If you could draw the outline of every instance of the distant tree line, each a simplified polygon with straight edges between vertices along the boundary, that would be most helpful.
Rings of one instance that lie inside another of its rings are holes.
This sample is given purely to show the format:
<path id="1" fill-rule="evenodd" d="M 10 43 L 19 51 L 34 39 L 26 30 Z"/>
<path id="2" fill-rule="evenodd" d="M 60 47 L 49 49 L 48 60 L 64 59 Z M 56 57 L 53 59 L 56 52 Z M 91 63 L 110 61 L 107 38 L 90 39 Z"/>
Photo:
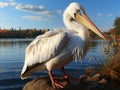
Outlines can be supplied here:
<path id="1" fill-rule="evenodd" d="M 0 38 L 34 38 L 39 35 L 43 34 L 47 31 L 49 31 L 49 28 L 48 30 L 42 29 L 37 30 L 35 29 L 24 29 L 24 30 L 20 28 L 21 29 L 17 30 L 12 28 L 11 29 L 7 30 L 9 29 L 0 29 Z M 99 38 L 97 35 L 90 30 L 90 36 L 93 38 Z"/>
<path id="2" fill-rule="evenodd" d="M 42 29 L 38 30 L 34 29 L 30 29 L 22 30 L 21 29 L 17 30 L 12 28 L 13 29 L 7 30 L 9 29 L 0 29 L 0 38 L 33 38 L 46 32 L 48 30 Z"/>

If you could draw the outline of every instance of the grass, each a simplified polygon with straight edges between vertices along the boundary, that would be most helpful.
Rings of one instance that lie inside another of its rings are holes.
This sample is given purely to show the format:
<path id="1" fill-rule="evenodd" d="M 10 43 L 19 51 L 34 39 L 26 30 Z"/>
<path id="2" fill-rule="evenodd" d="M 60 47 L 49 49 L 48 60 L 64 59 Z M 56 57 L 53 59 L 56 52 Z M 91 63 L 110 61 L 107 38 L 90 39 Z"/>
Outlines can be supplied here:
<path id="1" fill-rule="evenodd" d="M 100 75 L 108 79 L 115 80 L 120 80 L 120 49 L 119 51 L 120 47 L 117 46 L 117 52 L 116 52 L 104 60 L 103 59 L 102 57 L 98 59 L 98 58 L 95 57 L 95 59 L 98 65 L 97 66 L 97 71 L 95 72 L 102 74 Z M 112 47 L 112 48 L 116 49 L 116 46 Z"/>
<path id="2" fill-rule="evenodd" d="M 119 58 L 120 53 L 120 52 L 118 53 L 111 58 L 107 59 L 107 61 L 105 60 L 104 64 L 101 64 L 100 67 L 99 67 L 97 72 L 98 72 L 103 76 L 110 79 L 115 80 L 120 80 L 120 56 Z"/>

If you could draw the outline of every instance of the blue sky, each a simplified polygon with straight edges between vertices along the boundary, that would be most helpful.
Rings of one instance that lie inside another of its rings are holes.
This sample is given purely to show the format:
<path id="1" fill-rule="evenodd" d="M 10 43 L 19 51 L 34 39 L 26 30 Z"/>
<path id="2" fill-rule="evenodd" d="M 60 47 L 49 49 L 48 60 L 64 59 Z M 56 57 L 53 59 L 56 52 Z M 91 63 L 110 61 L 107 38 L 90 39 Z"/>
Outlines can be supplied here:
<path id="1" fill-rule="evenodd" d="M 46 29 L 60 28 L 64 28 L 65 27 L 63 23 L 62 16 L 62 14 L 65 8 L 72 2 L 77 2 L 85 8 L 87 14 L 98 27 L 99 29 L 100 27 L 101 31 L 107 31 L 111 28 L 113 27 L 113 23 L 116 17 L 116 16 L 120 16 L 120 0 L 0 0 L 0 27 L 9 29 L 13 27 L 14 28 L 18 29 L 20 27 L 24 29 L 29 28 Z"/>

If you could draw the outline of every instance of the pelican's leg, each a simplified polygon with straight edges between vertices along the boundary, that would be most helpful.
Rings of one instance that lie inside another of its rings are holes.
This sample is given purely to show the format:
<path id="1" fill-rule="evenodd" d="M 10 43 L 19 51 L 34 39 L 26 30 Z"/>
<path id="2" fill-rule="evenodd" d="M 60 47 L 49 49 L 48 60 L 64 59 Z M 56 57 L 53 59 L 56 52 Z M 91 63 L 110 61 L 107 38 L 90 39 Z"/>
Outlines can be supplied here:
<path id="1" fill-rule="evenodd" d="M 64 87 L 66 84 L 66 82 L 61 82 L 61 83 L 57 81 L 54 81 L 52 73 L 52 71 L 48 71 L 49 76 L 52 82 L 53 89 L 54 88 L 64 88 Z"/>
<path id="2" fill-rule="evenodd" d="M 72 78 L 68 76 L 63 66 L 61 69 L 64 75 L 64 78 L 70 81 L 72 85 L 78 85 L 80 81 L 80 80 L 76 78 Z"/>
<path id="3" fill-rule="evenodd" d="M 64 78 L 69 80 L 70 77 L 68 76 L 63 66 L 61 69 L 64 75 Z"/>

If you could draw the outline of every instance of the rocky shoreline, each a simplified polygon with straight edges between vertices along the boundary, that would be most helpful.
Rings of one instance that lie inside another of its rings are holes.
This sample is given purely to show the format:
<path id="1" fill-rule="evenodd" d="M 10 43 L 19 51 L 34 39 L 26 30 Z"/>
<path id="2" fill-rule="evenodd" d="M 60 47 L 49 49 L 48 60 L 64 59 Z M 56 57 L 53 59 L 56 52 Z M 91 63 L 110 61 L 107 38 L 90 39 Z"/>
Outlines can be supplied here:
<path id="1" fill-rule="evenodd" d="M 63 80 L 63 77 L 55 76 L 54 77 L 55 80 L 62 82 L 67 82 L 67 85 L 62 89 L 60 89 L 56 88 L 56 89 L 51 86 L 51 82 L 49 78 L 49 77 L 40 78 L 36 78 L 28 82 L 24 85 L 23 90 L 120 90 L 120 86 L 119 85 L 120 81 L 113 81 L 115 82 L 104 79 L 106 78 L 101 78 L 100 74 L 96 74 L 92 76 L 91 77 L 86 75 L 79 76 L 81 77 L 76 79 L 80 80 L 80 82 L 76 85 L 71 84 L 69 81 L 65 80 Z M 75 79 L 77 78 L 72 78 Z"/>

